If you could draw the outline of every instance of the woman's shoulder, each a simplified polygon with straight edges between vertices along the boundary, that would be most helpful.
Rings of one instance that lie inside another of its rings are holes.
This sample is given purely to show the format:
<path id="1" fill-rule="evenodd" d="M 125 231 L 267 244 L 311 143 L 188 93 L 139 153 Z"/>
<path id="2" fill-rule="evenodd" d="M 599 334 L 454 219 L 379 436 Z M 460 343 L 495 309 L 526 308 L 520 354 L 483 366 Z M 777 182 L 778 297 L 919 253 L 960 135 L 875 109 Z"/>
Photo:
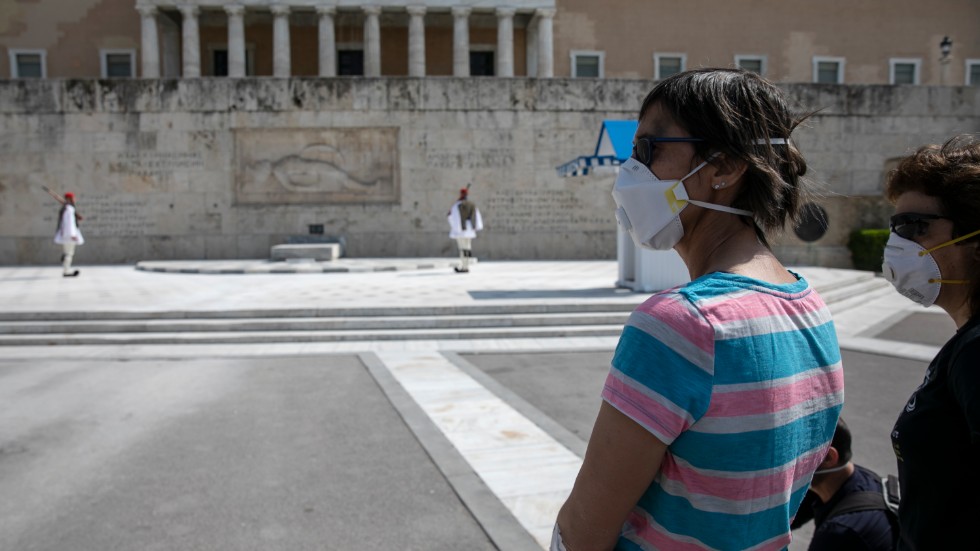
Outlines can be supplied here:
<path id="1" fill-rule="evenodd" d="M 976 316 L 958 331 L 948 344 L 949 355 L 948 360 L 951 364 L 951 370 L 955 372 L 964 372 L 963 375 L 970 375 L 980 379 L 980 371 L 975 367 L 980 364 L 980 316 Z"/>

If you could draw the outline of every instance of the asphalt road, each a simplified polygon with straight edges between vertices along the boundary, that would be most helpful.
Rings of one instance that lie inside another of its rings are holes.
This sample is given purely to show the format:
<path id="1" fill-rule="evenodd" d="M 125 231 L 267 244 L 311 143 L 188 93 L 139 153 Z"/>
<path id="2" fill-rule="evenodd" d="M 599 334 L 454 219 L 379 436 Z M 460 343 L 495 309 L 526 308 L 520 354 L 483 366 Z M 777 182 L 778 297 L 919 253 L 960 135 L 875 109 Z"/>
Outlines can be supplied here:
<path id="1" fill-rule="evenodd" d="M 356 356 L 331 356 L 271 358 L 222 358 L 185 361 L 69 361 L 0 362 L 0 550 L 98 551 L 119 550 L 245 550 L 494 549 L 493 545 Z"/>

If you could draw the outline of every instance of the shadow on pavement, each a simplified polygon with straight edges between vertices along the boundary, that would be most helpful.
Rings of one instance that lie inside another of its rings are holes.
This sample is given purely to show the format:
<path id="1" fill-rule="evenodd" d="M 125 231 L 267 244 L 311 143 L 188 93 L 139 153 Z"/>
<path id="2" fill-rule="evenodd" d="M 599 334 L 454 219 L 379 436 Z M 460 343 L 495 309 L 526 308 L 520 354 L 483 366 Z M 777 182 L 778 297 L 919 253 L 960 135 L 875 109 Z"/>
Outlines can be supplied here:
<path id="1" fill-rule="evenodd" d="M 531 289 L 523 290 L 491 291 L 469 291 L 470 296 L 475 300 L 516 299 L 549 299 L 572 298 L 615 298 L 634 295 L 632 291 L 626 289 L 609 287 L 609 288 L 576 289 L 568 290 L 542 289 L 538 290 Z"/>

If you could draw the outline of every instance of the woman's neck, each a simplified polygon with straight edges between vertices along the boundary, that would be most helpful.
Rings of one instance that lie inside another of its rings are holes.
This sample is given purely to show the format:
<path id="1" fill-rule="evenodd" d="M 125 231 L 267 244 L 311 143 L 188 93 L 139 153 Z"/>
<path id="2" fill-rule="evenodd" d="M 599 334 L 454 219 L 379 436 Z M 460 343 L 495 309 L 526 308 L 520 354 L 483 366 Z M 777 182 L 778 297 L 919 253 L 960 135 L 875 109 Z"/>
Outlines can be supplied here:
<path id="1" fill-rule="evenodd" d="M 761 243 L 752 226 L 737 222 L 738 223 L 715 226 L 712 231 L 701 232 L 699 237 L 691 236 L 677 245 L 676 249 L 687 265 L 692 280 L 708 273 L 717 272 L 728 272 L 738 274 L 773 283 L 790 283 L 796 280 L 782 265 L 767 246 Z"/>

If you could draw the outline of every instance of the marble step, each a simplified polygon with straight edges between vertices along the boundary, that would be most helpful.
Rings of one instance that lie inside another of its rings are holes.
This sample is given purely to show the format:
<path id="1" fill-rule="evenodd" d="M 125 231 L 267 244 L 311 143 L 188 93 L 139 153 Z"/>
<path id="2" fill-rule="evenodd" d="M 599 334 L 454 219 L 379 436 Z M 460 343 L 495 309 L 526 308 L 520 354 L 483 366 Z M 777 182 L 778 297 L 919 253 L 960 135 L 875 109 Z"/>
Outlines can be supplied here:
<path id="1" fill-rule="evenodd" d="M 403 330 L 416 329 L 463 329 L 497 327 L 535 327 L 617 325 L 621 327 L 627 320 L 629 313 L 624 311 L 608 312 L 569 312 L 538 314 L 394 316 L 329 317 L 321 318 L 300 317 L 276 318 L 99 320 L 0 322 L 0 335 L 128 333 L 167 333 L 270 332 Z"/>
<path id="2" fill-rule="evenodd" d="M 378 317 L 508 315 L 604 312 L 621 312 L 628 313 L 647 298 L 646 294 L 625 293 L 626 298 L 621 301 L 531 302 L 514 302 L 480 305 L 376 307 L 262 309 L 204 310 L 167 310 L 161 311 L 145 310 L 89 311 L 82 312 L 40 311 L 0 312 L 0 322 L 123 320 L 178 320 L 313 318 L 345 318 Z"/>
<path id="3" fill-rule="evenodd" d="M 842 285 L 820 293 L 822 297 L 830 308 L 832 313 L 840 313 L 854 308 L 858 308 L 872 300 L 884 295 L 896 293 L 893 286 L 882 277 L 872 277 L 859 281 L 854 281 L 847 285 Z"/>
<path id="4" fill-rule="evenodd" d="M 148 333 L 65 333 L 10 335 L 0 335 L 0 346 L 122 345 L 167 345 L 247 343 L 251 344 L 388 341 L 481 339 L 504 339 L 572 337 L 615 337 L 621 333 L 622 323 L 606 325 L 561 326 L 543 327 L 502 327 L 357 330 L 273 331 L 170 332 Z"/>

